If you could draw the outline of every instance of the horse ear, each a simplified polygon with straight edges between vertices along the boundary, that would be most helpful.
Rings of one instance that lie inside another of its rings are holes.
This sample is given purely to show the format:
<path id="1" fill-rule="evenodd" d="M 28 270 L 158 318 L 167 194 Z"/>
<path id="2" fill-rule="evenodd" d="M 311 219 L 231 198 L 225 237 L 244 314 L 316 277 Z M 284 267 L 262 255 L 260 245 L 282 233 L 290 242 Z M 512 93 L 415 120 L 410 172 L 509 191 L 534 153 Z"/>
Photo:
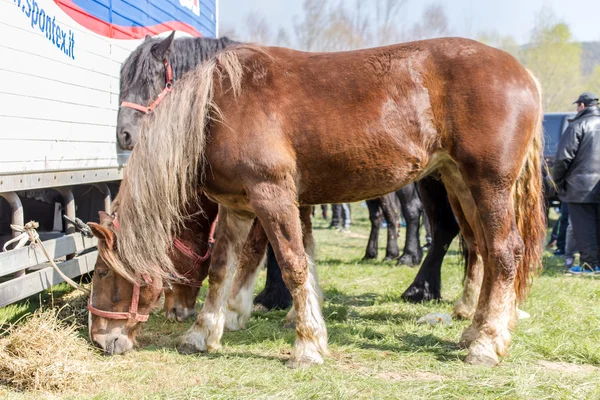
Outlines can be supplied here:
<path id="1" fill-rule="evenodd" d="M 175 31 L 173 31 L 169 36 L 160 42 L 152 46 L 151 53 L 157 60 L 161 61 L 165 59 L 169 53 L 172 47 L 172 44 L 174 39 Z"/>
<path id="2" fill-rule="evenodd" d="M 104 211 L 99 211 L 99 218 L 100 224 L 105 226 L 113 222 L 113 217 Z"/>
<path id="3" fill-rule="evenodd" d="M 147 34 L 144 39 L 144 43 L 150 41 L 152 38 L 152 36 Z"/>
<path id="4" fill-rule="evenodd" d="M 94 235 L 97 239 L 105 241 L 108 248 L 113 249 L 114 247 L 114 234 L 107 228 L 99 224 L 91 222 L 88 225 Z"/>

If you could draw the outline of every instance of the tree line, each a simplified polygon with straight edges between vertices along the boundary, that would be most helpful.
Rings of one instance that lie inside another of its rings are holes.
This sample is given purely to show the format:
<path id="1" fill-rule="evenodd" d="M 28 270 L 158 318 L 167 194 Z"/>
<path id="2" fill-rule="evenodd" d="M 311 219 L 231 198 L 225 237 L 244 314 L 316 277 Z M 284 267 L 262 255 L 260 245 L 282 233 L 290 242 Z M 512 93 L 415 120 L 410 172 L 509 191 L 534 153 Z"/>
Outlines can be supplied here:
<path id="1" fill-rule="evenodd" d="M 368 10 L 364 1 L 304 0 L 301 15 L 295 15 L 292 29 L 276 28 L 269 25 L 264 17 L 256 13 L 249 14 L 245 17 L 243 33 L 225 27 L 221 27 L 221 35 L 245 41 L 295 48 L 308 51 L 341 51 L 453 35 L 445 9 L 441 4 L 434 3 L 425 7 L 419 21 L 411 24 L 403 22 L 403 11 L 410 0 L 374 0 Z M 544 110 L 548 112 L 572 110 L 572 103 L 583 90 L 600 92 L 600 65 L 594 61 L 600 58 L 600 54 L 593 54 L 591 58 L 594 65 L 583 68 L 583 51 L 582 44 L 574 41 L 569 26 L 559 21 L 550 8 L 543 8 L 537 15 L 535 24 L 531 32 L 528 44 L 519 46 L 513 36 L 504 36 L 494 32 L 479 32 L 472 38 L 509 52 L 540 79 L 543 89 Z"/>

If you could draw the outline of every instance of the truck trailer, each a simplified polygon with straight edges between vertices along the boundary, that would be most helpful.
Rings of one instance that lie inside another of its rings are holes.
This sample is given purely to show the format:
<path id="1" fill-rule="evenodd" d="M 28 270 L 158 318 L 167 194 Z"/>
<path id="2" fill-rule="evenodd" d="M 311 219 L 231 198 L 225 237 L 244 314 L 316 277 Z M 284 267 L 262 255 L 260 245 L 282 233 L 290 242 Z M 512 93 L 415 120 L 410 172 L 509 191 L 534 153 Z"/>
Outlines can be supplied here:
<path id="1" fill-rule="evenodd" d="M 179 35 L 218 37 L 218 0 L 0 0 L 0 37 L 4 38 L 0 46 L 0 247 L 19 234 L 11 225 L 22 226 L 30 220 L 38 221 L 40 238 L 63 273 L 72 278 L 92 272 L 97 257 L 96 240 L 85 235 L 71 220 L 97 221 L 99 210 L 110 212 L 111 199 L 117 193 L 130 153 L 119 149 L 116 140 L 116 124 L 119 105 L 119 74 L 122 61 L 149 35 L 166 35 L 173 31 Z M 26 298 L 63 281 L 39 248 L 29 245 L 14 249 L 12 243 L 0 256 L 0 307 Z"/>

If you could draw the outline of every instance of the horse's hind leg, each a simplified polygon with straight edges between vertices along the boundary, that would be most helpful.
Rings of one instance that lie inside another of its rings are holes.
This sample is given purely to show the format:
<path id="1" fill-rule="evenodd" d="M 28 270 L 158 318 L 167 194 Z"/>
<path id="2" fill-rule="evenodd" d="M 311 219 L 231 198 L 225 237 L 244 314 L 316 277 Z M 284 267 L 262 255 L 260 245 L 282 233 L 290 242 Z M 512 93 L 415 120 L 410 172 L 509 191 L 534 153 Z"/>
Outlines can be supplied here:
<path id="1" fill-rule="evenodd" d="M 420 224 L 420 217 L 422 210 L 422 205 L 416 189 L 416 185 L 411 183 L 396 192 L 401 204 L 402 213 L 406 221 L 406 237 L 404 251 L 402 255 L 399 259 L 398 264 L 411 266 L 416 266 L 421 263 L 423 254 L 420 244 L 419 230 Z"/>
<path id="2" fill-rule="evenodd" d="M 252 227 L 244 245 L 228 302 L 225 321 L 225 328 L 231 331 L 241 330 L 245 328 L 251 313 L 252 307 L 252 297 L 258 269 L 265 254 L 265 250 L 268 240 L 265 232 L 257 217 L 255 218 Z"/>
<path id="3" fill-rule="evenodd" d="M 483 276 L 483 263 L 475 241 L 475 234 L 468 221 L 459 199 L 452 188 L 448 195 L 449 200 L 452 205 L 454 212 L 460 226 L 467 251 L 465 276 L 463 284 L 463 292 L 460 298 L 456 303 L 453 312 L 455 317 L 463 319 L 471 319 L 475 312 L 478 302 Z M 463 346 L 470 344 L 470 340 L 474 339 L 472 331 L 467 330 L 463 336 L 460 344 Z"/>
<path id="4" fill-rule="evenodd" d="M 424 210 L 432 224 L 431 228 L 433 236 L 432 245 L 418 273 L 410 287 L 403 293 L 402 298 L 407 301 L 414 302 L 427 301 L 441 298 L 441 267 L 449 246 L 459 232 L 459 228 L 450 205 L 445 187 L 442 182 L 434 177 L 425 177 L 418 184 Z"/>
<path id="5" fill-rule="evenodd" d="M 252 221 L 235 215 L 232 211 L 224 207 L 220 207 L 216 236 L 219 239 L 215 242 L 209 270 L 209 286 L 206 299 L 195 323 L 182 338 L 178 350 L 183 353 L 189 353 L 219 350 L 224 326 L 227 299 L 230 291 L 233 276 L 245 241 L 248 235 Z"/>
<path id="6" fill-rule="evenodd" d="M 516 297 L 514 285 L 517 261 L 523 250 L 523 242 L 516 228 L 511 189 L 508 183 L 503 185 L 498 182 L 510 182 L 510 179 L 496 180 L 493 185 L 489 181 L 462 175 L 456 167 L 446 167 L 442 175 L 447 188 L 456 195 L 467 220 L 474 232 L 475 239 L 482 256 L 484 268 L 483 281 L 476 311 L 471 325 L 463 334 L 463 340 L 470 342 L 468 354 L 464 361 L 475 364 L 493 365 L 498 363 L 498 356 L 507 355 L 507 348 L 510 340 L 509 325 L 516 315 Z"/>
<path id="7" fill-rule="evenodd" d="M 304 249 L 302 238 L 302 233 L 295 193 L 293 180 L 289 176 L 286 181 L 279 184 L 264 183 L 253 185 L 250 194 L 251 203 L 265 230 L 275 252 L 285 282 L 291 292 L 296 313 L 296 342 L 287 366 L 298 367 L 323 362 L 322 355 L 327 353 L 327 334 L 325 324 L 321 313 L 317 291 L 317 283 L 309 265 L 309 261 Z"/>

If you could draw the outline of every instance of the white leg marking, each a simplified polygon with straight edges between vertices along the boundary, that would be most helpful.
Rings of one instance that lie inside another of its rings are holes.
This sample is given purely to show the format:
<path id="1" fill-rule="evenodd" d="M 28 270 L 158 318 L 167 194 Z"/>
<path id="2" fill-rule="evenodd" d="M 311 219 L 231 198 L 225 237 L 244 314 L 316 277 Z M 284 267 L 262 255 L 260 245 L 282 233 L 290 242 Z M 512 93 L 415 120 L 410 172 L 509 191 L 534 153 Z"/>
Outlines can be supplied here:
<path id="1" fill-rule="evenodd" d="M 296 324 L 297 334 L 297 338 L 288 365 L 293 368 L 323 363 L 322 355 L 328 355 L 327 344 L 327 332 L 324 320 L 322 316 L 317 290 L 318 286 L 313 271 L 313 267 L 309 265 L 309 270 L 308 277 L 303 287 L 298 289 L 306 296 L 305 305 L 297 311 L 297 320 Z M 309 264 L 313 262 L 307 257 Z M 303 310 L 305 315 L 300 315 Z"/>

